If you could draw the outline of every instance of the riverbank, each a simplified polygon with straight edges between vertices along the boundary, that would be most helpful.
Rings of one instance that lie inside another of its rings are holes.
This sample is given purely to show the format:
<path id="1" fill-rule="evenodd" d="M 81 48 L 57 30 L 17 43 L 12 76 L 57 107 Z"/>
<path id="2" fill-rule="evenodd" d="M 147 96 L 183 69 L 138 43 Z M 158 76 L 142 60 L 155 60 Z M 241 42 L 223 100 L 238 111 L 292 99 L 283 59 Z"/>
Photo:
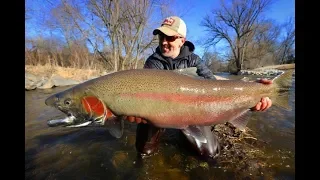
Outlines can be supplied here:
<path id="1" fill-rule="evenodd" d="M 29 65 L 25 65 L 25 72 L 34 75 L 38 77 L 47 78 L 49 78 L 54 75 L 57 75 L 67 79 L 70 79 L 81 82 L 84 81 L 91 79 L 95 77 L 98 77 L 106 73 L 103 69 L 80 69 L 65 67 L 56 66 L 52 65 L 47 65 L 41 66 L 39 65 L 35 66 Z"/>
<path id="2" fill-rule="evenodd" d="M 57 86 L 62 86 L 78 84 L 85 81 L 107 74 L 106 70 L 100 69 L 85 69 L 67 68 L 58 66 L 50 65 L 46 65 L 42 66 L 38 65 L 37 66 L 25 65 L 25 90 L 33 90 L 37 88 L 42 89 L 46 89 L 51 88 Z"/>

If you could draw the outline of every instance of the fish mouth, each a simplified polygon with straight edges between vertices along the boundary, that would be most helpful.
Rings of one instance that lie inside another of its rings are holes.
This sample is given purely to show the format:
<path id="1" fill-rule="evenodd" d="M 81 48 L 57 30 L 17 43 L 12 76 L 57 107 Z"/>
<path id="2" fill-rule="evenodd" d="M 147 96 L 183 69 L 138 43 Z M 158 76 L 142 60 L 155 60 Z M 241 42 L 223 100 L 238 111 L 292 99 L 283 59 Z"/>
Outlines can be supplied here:
<path id="1" fill-rule="evenodd" d="M 56 119 L 47 121 L 47 125 L 50 127 L 55 127 L 59 126 L 68 127 L 80 127 L 87 126 L 93 122 L 91 121 L 87 121 L 79 123 L 78 124 L 76 120 L 77 118 L 71 114 L 68 115 L 68 116 L 62 119 Z"/>
<path id="2" fill-rule="evenodd" d="M 68 116 L 62 119 L 57 119 L 49 120 L 47 121 L 47 125 L 50 127 L 56 127 L 60 126 L 65 127 L 77 127 L 94 126 L 102 126 L 104 125 L 104 121 L 102 119 L 92 120 L 81 121 L 77 121 L 77 118 L 73 115 L 69 113 Z"/>

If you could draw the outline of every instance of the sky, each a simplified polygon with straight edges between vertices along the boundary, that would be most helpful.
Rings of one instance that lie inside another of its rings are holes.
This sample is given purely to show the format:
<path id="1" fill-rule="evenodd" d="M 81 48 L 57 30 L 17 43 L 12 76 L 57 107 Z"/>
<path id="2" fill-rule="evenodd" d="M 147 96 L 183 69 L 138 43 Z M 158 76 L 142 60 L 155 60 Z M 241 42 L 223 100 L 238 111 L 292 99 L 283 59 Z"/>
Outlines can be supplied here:
<path id="1" fill-rule="evenodd" d="M 185 22 L 187 26 L 187 40 L 193 42 L 196 48 L 195 53 L 202 57 L 204 49 L 198 41 L 202 38 L 205 38 L 206 34 L 203 27 L 199 25 L 201 21 L 205 16 L 208 13 L 214 8 L 219 7 L 220 0 L 200 0 L 196 1 L 190 0 L 175 0 L 175 4 L 171 5 L 181 13 L 181 17 Z M 279 23 L 285 22 L 290 16 L 293 17 L 295 16 L 295 0 L 274 0 L 273 4 L 269 8 L 264 15 L 266 17 L 274 20 Z M 29 23 L 35 23 L 39 19 L 32 18 L 30 21 L 26 22 L 26 37 L 37 35 L 39 32 L 39 30 Z M 39 9 L 43 8 L 44 4 L 37 0 L 29 0 L 25 2 L 34 9 Z M 215 49 L 222 52 L 225 45 L 222 40 Z"/>
<path id="2" fill-rule="evenodd" d="M 194 52 L 202 57 L 204 49 L 201 46 L 199 42 L 197 42 L 199 37 L 205 37 L 206 35 L 203 28 L 199 25 L 204 16 L 213 9 L 219 6 L 219 0 L 198 0 L 197 3 L 193 4 L 193 7 L 190 12 L 182 18 L 185 22 L 187 26 L 187 39 L 194 43 L 196 48 Z M 268 10 L 264 15 L 266 17 L 274 20 L 279 23 L 283 23 L 287 21 L 290 16 L 295 17 L 295 0 L 275 0 Z M 221 47 L 216 49 L 221 51 L 224 45 L 220 42 Z M 186 0 L 184 0 L 178 0 L 182 2 Z"/>

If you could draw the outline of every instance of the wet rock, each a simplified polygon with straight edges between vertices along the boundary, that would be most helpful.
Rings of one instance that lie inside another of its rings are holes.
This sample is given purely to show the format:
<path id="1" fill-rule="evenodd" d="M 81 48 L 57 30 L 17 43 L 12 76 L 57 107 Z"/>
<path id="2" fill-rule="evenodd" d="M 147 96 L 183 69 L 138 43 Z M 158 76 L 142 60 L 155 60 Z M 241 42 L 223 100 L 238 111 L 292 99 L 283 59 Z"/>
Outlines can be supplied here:
<path id="1" fill-rule="evenodd" d="M 71 80 L 73 79 L 64 78 L 58 75 L 54 74 L 51 77 L 51 79 L 52 83 L 56 86 L 63 86 L 74 85 L 80 83 L 79 81 Z"/>
<path id="2" fill-rule="evenodd" d="M 54 74 L 48 79 L 49 78 L 43 77 L 38 77 L 34 75 L 29 73 L 25 73 L 25 90 L 33 90 L 37 88 L 42 89 L 47 89 L 58 86 L 65 86 L 78 84 L 81 82 L 70 79 L 61 77 L 61 76 Z"/>
<path id="3" fill-rule="evenodd" d="M 41 80 L 42 79 L 30 73 L 27 73 L 26 71 L 25 75 L 25 79 L 26 79 L 32 82 L 37 82 Z"/>
<path id="4" fill-rule="evenodd" d="M 37 88 L 36 84 L 33 84 L 35 83 L 28 79 L 25 79 L 25 90 L 32 90 Z"/>
<path id="5" fill-rule="evenodd" d="M 45 83 L 46 79 L 47 78 L 41 77 L 43 78 L 39 77 L 38 77 L 30 73 L 27 73 L 26 71 L 25 76 L 25 90 L 31 90 L 35 89 L 40 86 L 44 83 Z"/>
<path id="6" fill-rule="evenodd" d="M 48 89 L 54 87 L 54 85 L 52 81 L 51 80 L 51 79 L 48 80 L 42 83 L 37 85 L 37 88 L 42 89 Z"/>

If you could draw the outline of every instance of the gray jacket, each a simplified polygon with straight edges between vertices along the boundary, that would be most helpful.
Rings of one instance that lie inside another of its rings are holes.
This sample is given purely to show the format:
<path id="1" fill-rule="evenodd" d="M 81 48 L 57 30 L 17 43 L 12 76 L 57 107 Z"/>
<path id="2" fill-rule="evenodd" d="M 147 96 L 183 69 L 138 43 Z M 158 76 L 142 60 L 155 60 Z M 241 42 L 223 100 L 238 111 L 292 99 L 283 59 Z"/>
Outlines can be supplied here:
<path id="1" fill-rule="evenodd" d="M 194 49 L 195 49 L 194 45 L 190 41 L 186 41 L 182 47 L 181 50 L 180 54 L 174 59 L 162 56 L 159 47 L 156 48 L 156 52 L 149 57 L 146 61 L 144 67 L 144 68 L 157 69 L 163 69 L 168 70 L 181 69 L 191 67 L 197 67 L 197 73 L 198 75 L 208 79 L 215 79 L 212 72 L 211 71 L 204 63 L 199 56 L 193 53 Z"/>

